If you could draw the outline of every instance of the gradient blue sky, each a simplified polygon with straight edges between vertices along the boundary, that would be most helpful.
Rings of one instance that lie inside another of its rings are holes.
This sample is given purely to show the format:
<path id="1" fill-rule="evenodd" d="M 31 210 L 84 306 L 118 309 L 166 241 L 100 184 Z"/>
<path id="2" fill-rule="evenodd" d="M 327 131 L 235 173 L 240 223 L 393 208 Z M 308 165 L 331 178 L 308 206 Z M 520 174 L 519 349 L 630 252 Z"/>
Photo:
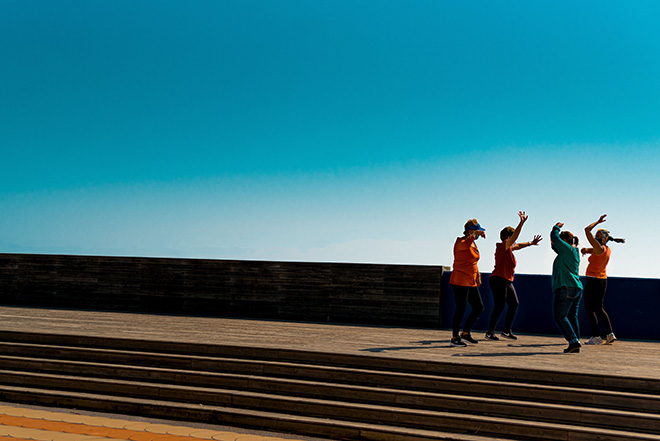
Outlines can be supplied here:
<path id="1" fill-rule="evenodd" d="M 452 265 L 452 245 L 467 219 L 475 217 L 487 228 L 487 239 L 480 241 L 482 271 L 492 271 L 494 245 L 503 226 L 516 224 L 518 209 L 531 215 L 520 239 L 525 241 L 537 232 L 546 238 L 539 247 L 518 252 L 518 273 L 549 274 L 553 257 L 547 236 L 554 222 L 562 221 L 586 243 L 582 229 L 604 212 L 610 216 L 605 226 L 629 243 L 614 246 L 609 275 L 660 278 L 653 238 L 654 221 L 659 218 L 660 158 L 660 4 L 655 1 L 325 1 L 48 1 L 4 0 L 0 3 L 0 147 L 0 252 L 15 252 Z"/>

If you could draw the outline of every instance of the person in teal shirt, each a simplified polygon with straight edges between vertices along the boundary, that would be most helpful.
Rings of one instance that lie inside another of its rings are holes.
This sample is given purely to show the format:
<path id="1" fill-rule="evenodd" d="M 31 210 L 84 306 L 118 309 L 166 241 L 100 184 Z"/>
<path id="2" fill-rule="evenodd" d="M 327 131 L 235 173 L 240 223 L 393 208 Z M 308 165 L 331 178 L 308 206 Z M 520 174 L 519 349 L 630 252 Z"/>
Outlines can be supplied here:
<path id="1" fill-rule="evenodd" d="M 579 305 L 582 298 L 583 286 L 579 276 L 580 253 L 578 247 L 579 239 L 568 231 L 560 231 L 564 224 L 560 222 L 553 227 L 550 235 L 552 249 L 558 254 L 553 262 L 552 281 L 552 288 L 554 295 L 553 313 L 555 321 L 570 345 L 563 352 L 568 353 L 579 353 L 581 345 L 579 339 L 580 334 L 578 316 Z"/>

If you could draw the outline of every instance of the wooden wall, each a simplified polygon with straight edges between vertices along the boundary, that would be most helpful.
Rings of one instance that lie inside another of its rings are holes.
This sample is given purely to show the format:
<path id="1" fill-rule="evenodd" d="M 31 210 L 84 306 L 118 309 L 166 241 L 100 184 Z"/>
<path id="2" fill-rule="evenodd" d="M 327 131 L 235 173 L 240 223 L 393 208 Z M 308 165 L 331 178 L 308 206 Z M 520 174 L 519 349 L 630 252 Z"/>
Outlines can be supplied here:
<path id="1" fill-rule="evenodd" d="M 18 254 L 0 254 L 0 303 L 10 305 L 166 313 L 228 317 L 279 319 L 365 324 L 398 324 L 426 326 L 439 326 L 441 318 L 442 276 L 447 267 L 435 266 L 252 261 L 49 255 Z"/>

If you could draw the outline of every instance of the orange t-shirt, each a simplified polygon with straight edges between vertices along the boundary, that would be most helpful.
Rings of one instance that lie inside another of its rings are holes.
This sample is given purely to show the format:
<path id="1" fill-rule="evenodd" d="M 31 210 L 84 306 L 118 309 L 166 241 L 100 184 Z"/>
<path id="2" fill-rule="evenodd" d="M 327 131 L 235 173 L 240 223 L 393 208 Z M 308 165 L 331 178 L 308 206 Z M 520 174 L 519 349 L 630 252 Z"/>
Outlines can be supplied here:
<path id="1" fill-rule="evenodd" d="M 611 249 L 607 246 L 603 246 L 604 250 L 602 254 L 591 254 L 588 260 L 589 264 L 586 270 L 586 277 L 592 277 L 602 279 L 607 279 L 606 268 L 609 261 L 611 253 Z"/>
<path id="2" fill-rule="evenodd" d="M 496 243 L 495 262 L 494 270 L 492 271 L 491 276 L 496 276 L 501 277 L 510 281 L 514 281 L 514 276 L 516 264 L 516 260 L 511 247 L 506 250 L 505 242 Z"/>
<path id="3" fill-rule="evenodd" d="M 456 240 L 453 251 L 454 255 L 453 270 L 450 279 L 450 284 L 454 285 L 463 286 L 476 287 L 478 271 L 477 263 L 480 257 L 478 249 L 474 243 L 475 238 L 471 236 L 467 238 L 460 237 Z"/>

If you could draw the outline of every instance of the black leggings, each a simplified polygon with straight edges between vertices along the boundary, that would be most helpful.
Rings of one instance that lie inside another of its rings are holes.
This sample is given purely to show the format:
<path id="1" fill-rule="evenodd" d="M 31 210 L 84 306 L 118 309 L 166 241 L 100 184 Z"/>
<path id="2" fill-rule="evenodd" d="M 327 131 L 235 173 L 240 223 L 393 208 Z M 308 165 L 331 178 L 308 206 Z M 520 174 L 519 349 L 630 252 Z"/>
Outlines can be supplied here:
<path id="1" fill-rule="evenodd" d="M 471 308 L 471 312 L 468 317 L 464 328 L 464 332 L 469 333 L 472 327 L 480 315 L 484 308 L 482 299 L 478 287 L 472 287 L 451 285 L 453 289 L 455 298 L 456 308 L 453 318 L 453 337 L 458 337 L 462 319 L 465 313 L 468 301 Z"/>
<path id="2" fill-rule="evenodd" d="M 584 292 L 585 308 L 587 316 L 592 332 L 591 336 L 600 336 L 599 331 L 599 318 L 605 331 L 604 337 L 613 332 L 611 323 L 608 314 L 605 312 L 603 302 L 607 284 L 607 279 L 602 279 L 591 277 L 587 277 Z"/>
<path id="3" fill-rule="evenodd" d="M 492 275 L 489 279 L 489 284 L 493 297 L 494 305 L 489 324 L 488 332 L 494 332 L 500 316 L 507 303 L 508 307 L 503 332 L 510 333 L 513 322 L 519 303 L 516 291 L 512 282 L 504 278 Z"/>

